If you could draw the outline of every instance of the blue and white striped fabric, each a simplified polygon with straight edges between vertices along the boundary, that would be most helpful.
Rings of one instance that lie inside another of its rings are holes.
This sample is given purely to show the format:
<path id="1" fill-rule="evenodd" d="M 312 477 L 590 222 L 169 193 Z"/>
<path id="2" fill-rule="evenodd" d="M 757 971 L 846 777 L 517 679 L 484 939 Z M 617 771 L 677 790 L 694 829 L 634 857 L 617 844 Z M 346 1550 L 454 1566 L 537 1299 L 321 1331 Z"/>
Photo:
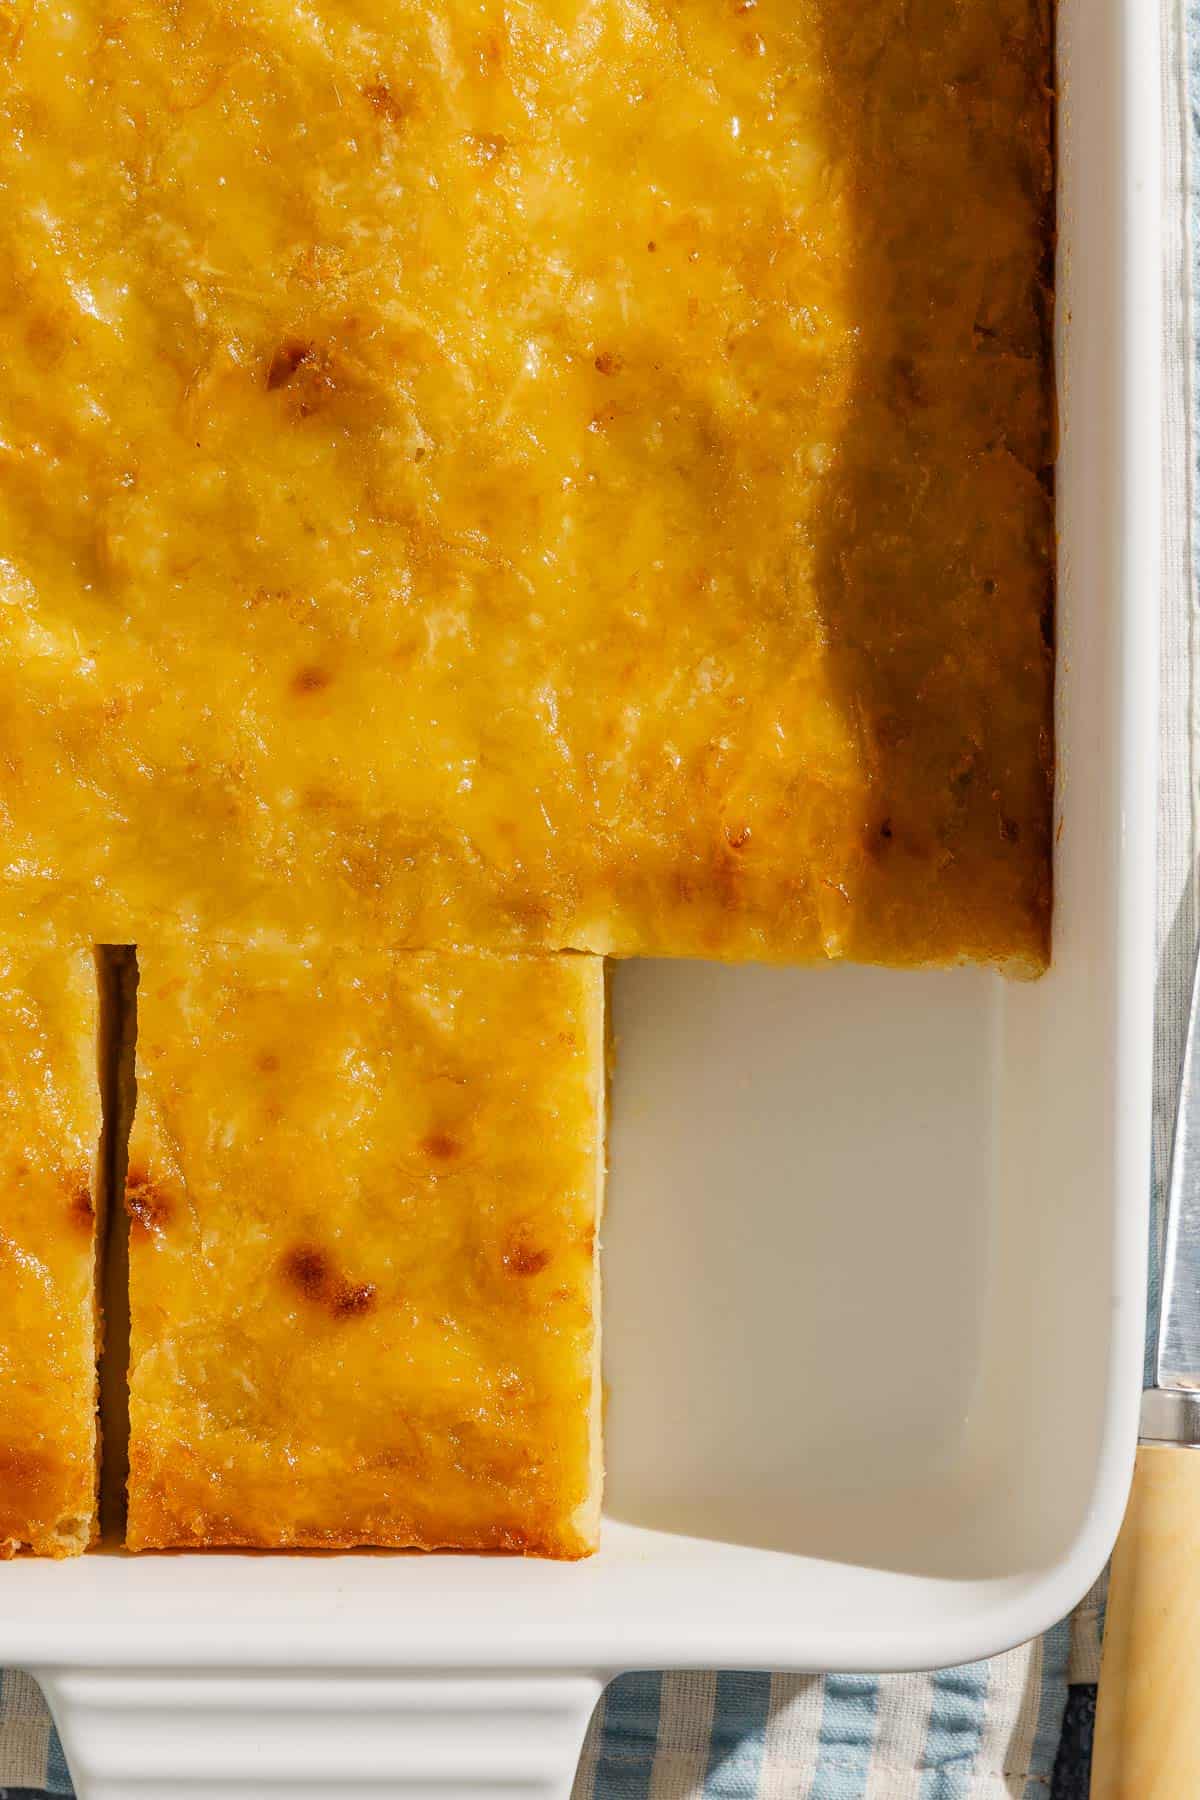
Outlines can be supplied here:
<path id="1" fill-rule="evenodd" d="M 1002 1800 L 1047 1800 L 1066 1697 L 1071 1633 L 1064 1623 L 1037 1643 L 993 1660 L 925 1676 L 878 1678 L 863 1676 L 809 1677 L 739 1673 L 633 1674 L 615 1682 L 601 1702 L 585 1747 L 573 1800 Z"/>
<path id="2" fill-rule="evenodd" d="M 38 1688 L 28 1675 L 5 1670 L 0 1676 L 0 1781 L 9 1785 L 0 1787 L 0 1800 L 13 1791 L 55 1795 L 69 1795 L 73 1792 L 64 1756 Z"/>
<path id="3" fill-rule="evenodd" d="M 860 1676 L 804 1677 L 742 1673 L 639 1673 L 622 1677 L 605 1694 L 588 1734 L 573 1800 L 1048 1800 L 1068 1682 L 1098 1679 L 1102 1595 L 1096 1590 L 1073 1616 L 1040 1641 L 990 1661 L 925 1676 L 876 1678 Z M 1194 603 L 1195 457 L 1192 302 L 1200 221 L 1200 136 L 1200 0 L 1162 0 L 1166 113 L 1166 527 L 1162 675 L 1162 777 L 1159 820 L 1160 964 L 1154 1159 L 1155 1192 L 1161 1196 L 1200 904 L 1197 871 L 1200 846 L 1200 616 Z M 0 1674 L 0 1800 L 72 1793 L 64 1756 L 35 1683 L 22 1673 Z"/>

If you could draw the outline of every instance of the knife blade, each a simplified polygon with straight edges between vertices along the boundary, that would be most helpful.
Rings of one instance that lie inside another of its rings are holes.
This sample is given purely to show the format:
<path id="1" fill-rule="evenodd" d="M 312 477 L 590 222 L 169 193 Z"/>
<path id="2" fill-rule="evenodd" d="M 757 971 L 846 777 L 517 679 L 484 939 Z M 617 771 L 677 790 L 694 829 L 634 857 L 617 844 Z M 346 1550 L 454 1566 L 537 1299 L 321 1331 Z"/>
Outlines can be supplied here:
<path id="1" fill-rule="evenodd" d="M 1154 1363 L 1155 1379 L 1144 1395 L 1141 1436 L 1147 1441 L 1198 1442 L 1193 1433 L 1200 1424 L 1200 964 L 1198 960 L 1193 989 L 1172 1146 L 1162 1267 L 1162 1287 Z"/>

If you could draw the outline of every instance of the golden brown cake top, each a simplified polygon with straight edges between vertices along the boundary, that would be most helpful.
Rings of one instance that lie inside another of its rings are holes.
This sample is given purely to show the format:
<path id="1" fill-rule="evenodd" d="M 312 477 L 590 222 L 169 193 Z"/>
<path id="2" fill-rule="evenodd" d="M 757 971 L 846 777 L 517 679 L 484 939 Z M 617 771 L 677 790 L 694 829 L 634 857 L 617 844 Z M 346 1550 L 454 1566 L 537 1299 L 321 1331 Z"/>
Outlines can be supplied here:
<path id="1" fill-rule="evenodd" d="M 79 1552 L 96 1532 L 96 1358 L 98 1323 L 93 1296 L 101 1110 L 97 1065 L 97 984 L 92 952 L 16 953 L 0 944 L 0 1558 L 24 1547 L 52 1557 Z"/>
<path id="2" fill-rule="evenodd" d="M 352 956 L 140 947 L 136 1100 L 129 1165 L 131 1340 L 129 1546 L 440 1546 L 578 1556 L 595 1546 L 600 1479 L 595 1252 L 603 1152 L 603 975 L 593 957 Z"/>
<path id="3" fill-rule="evenodd" d="M 9 0 L 0 106 L 0 445 L 0 929 L 52 925 L 111 942 L 187 927 L 222 937 L 770 956 L 1042 963 L 1049 907 L 1050 450 L 1043 297 L 1050 195 L 1045 0 L 483 0 L 80 1 L 69 8 Z"/>

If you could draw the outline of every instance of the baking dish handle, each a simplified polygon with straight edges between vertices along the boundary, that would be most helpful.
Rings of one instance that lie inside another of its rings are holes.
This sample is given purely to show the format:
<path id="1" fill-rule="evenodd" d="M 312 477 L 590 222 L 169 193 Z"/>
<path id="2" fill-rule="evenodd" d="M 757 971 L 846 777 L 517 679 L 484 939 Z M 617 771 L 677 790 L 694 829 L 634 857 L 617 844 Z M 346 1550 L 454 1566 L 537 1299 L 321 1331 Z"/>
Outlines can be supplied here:
<path id="1" fill-rule="evenodd" d="M 78 1800 L 315 1800 L 338 1800 L 359 1794 L 437 1800 L 568 1800 L 586 1727 L 604 1682 L 593 1674 L 479 1674 L 426 1676 L 374 1672 L 205 1669 L 149 1670 L 75 1668 L 37 1671 L 60 1734 Z"/>

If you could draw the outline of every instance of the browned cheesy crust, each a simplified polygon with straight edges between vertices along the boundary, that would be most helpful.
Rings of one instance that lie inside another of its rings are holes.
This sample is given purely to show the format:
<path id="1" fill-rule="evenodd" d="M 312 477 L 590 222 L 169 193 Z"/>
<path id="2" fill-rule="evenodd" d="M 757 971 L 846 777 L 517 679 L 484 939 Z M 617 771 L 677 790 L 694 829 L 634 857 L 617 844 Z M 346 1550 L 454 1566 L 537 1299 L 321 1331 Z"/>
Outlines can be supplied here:
<path id="1" fill-rule="evenodd" d="M 600 1493 L 596 1243 L 603 1160 L 603 974 L 597 959 L 228 951 L 141 948 L 136 1099 L 129 1163 L 131 1338 L 129 1547 L 381 1545 L 514 1551 L 575 1558 L 595 1547 Z"/>
<path id="2" fill-rule="evenodd" d="M 234 941 L 523 948 L 915 963 L 980 959 L 1032 974 L 1046 962 L 1050 895 L 1051 432 L 1046 322 L 1051 200 L 1049 0 L 528 0 L 242 0 L 78 0 L 70 7 L 6 0 L 0 109 L 0 433 L 6 478 L 0 488 L 0 930 L 47 918 L 96 941 L 159 941 L 175 927 Z"/>
<path id="3" fill-rule="evenodd" d="M 97 1432 L 96 1371 L 99 1325 L 94 1295 L 102 1102 L 97 1072 L 98 1009 L 96 972 L 91 951 L 10 950 L 0 944 L 0 1558 L 24 1549 L 54 1557 L 83 1551 L 96 1535 Z"/>

